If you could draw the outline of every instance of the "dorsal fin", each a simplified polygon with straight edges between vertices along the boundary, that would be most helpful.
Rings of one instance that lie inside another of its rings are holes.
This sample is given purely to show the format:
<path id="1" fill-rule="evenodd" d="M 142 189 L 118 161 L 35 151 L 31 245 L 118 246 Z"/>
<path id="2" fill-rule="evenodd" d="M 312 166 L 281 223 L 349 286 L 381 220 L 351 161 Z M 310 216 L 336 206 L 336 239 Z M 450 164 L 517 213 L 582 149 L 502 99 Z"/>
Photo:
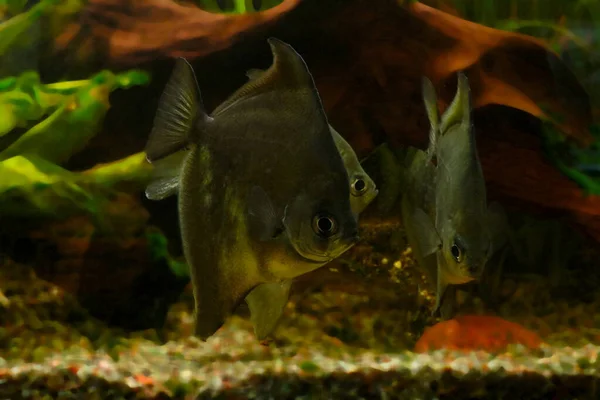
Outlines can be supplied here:
<path id="1" fill-rule="evenodd" d="M 178 58 L 170 78 L 160 98 L 153 126 L 145 150 L 149 162 L 154 162 L 185 148 L 190 143 L 190 134 L 198 118 L 208 119 L 204 110 L 196 78 L 192 66 L 183 58 Z"/>
<path id="2" fill-rule="evenodd" d="M 259 69 L 251 69 L 246 72 L 246 76 L 250 79 L 248 80 L 254 80 L 256 79 L 266 71 Z"/>
<path id="3" fill-rule="evenodd" d="M 333 138 L 338 151 L 346 164 L 353 155 L 359 165 L 360 163 L 355 154 L 353 149 L 349 143 L 330 125 L 329 128 Z M 266 71 L 259 69 L 251 69 L 246 72 L 246 76 L 252 81 L 258 79 Z"/>
<path id="4" fill-rule="evenodd" d="M 437 96 L 432 82 L 426 77 L 422 77 L 422 95 L 427 115 L 430 125 L 429 142 L 427 150 L 427 161 L 431 160 L 436 151 L 438 135 L 440 134 L 439 126 L 440 128 L 439 114 L 437 102 Z"/>
<path id="5" fill-rule="evenodd" d="M 350 144 L 330 125 L 329 128 L 335 143 L 337 149 L 341 156 L 343 160 L 347 160 L 354 155 L 354 158 L 356 158 L 354 151 Z M 355 160 L 358 162 L 358 159 Z"/>
<path id="6" fill-rule="evenodd" d="M 213 111 L 213 117 L 226 109 L 233 104 L 242 99 L 254 97 L 258 95 L 275 91 L 303 91 L 310 92 L 317 100 L 320 108 L 322 109 L 321 101 L 315 87 L 313 79 L 302 57 L 289 45 L 275 38 L 269 38 L 268 40 L 273 56 L 273 63 L 267 70 L 263 72 L 259 70 L 250 70 L 249 80 Z"/>
<path id="7" fill-rule="evenodd" d="M 451 126 L 463 124 L 470 125 L 471 121 L 471 106 L 470 89 L 468 79 L 462 70 L 458 74 L 458 78 L 457 91 L 453 100 L 450 105 L 444 113 L 441 119 L 440 128 L 440 134 L 444 134 Z"/>

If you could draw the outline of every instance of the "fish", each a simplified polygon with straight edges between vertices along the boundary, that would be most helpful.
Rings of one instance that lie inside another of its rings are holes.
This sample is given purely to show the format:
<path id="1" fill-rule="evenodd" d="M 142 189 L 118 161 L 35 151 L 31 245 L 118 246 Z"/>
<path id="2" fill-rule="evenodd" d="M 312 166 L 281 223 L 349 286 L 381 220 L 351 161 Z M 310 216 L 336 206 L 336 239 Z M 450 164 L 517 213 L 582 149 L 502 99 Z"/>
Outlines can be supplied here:
<path id="1" fill-rule="evenodd" d="M 337 149 L 343 160 L 346 171 L 348 175 L 351 195 L 350 202 L 352 210 L 356 215 L 362 213 L 367 206 L 375 199 L 379 192 L 374 181 L 364 170 L 355 152 L 352 147 L 339 132 L 329 125 L 329 127 Z M 258 69 L 250 69 L 246 74 L 251 81 L 256 79 L 262 75 L 265 71 Z"/>
<path id="2" fill-rule="evenodd" d="M 289 299 L 289 295 L 293 280 L 286 280 L 281 282 L 275 282 L 263 283 L 252 290 L 245 299 L 250 311 L 251 319 L 257 339 L 262 340 L 269 336 L 276 328 L 285 307 Z M 358 216 L 374 200 L 378 193 L 375 183 L 362 167 L 351 145 L 330 125 L 328 125 L 338 151 L 342 157 L 349 180 L 350 194 L 350 203 L 353 213 Z M 265 71 L 257 69 L 250 69 L 246 74 L 250 81 L 259 78 Z"/>
<path id="3" fill-rule="evenodd" d="M 351 208 L 354 214 L 359 215 L 375 198 L 378 195 L 379 191 L 374 181 L 365 171 L 352 147 L 339 132 L 329 125 L 330 131 L 337 149 L 341 156 L 349 179 L 351 197 L 350 200 Z M 161 200 L 177 194 L 178 189 L 179 177 L 183 161 L 186 155 L 186 151 L 182 150 L 162 159 L 155 163 L 152 174 L 152 180 L 146 193 L 149 198 L 153 200 Z M 250 79 L 254 79 L 265 71 L 257 69 L 247 71 L 247 75 Z"/>
<path id="4" fill-rule="evenodd" d="M 282 315 L 289 298 L 292 280 L 286 280 L 279 282 L 272 282 L 260 284 L 249 293 L 245 299 L 250 311 L 251 319 L 257 339 L 262 340 L 269 336 L 275 329 Z M 343 161 L 349 178 L 350 198 L 351 211 L 358 217 L 377 196 L 378 190 L 375 183 L 362 167 L 353 149 L 349 144 L 331 125 L 330 130 Z"/>
<path id="5" fill-rule="evenodd" d="M 176 186 L 181 234 L 185 258 L 189 266 L 194 296 L 195 335 L 204 341 L 214 334 L 253 288 L 263 283 L 289 280 L 318 268 L 339 256 L 359 241 L 357 219 L 350 206 L 349 178 L 330 131 L 328 121 L 312 77 L 302 57 L 288 44 L 271 37 L 268 41 L 273 57 L 273 63 L 262 76 L 243 85 L 209 115 L 204 108 L 193 68 L 185 59 L 179 58 L 159 102 L 155 120 L 145 150 L 149 163 L 170 164 L 169 156 L 184 151 L 179 175 L 175 178 L 164 173 L 146 187 L 146 197 L 157 200 L 173 191 Z"/>
<path id="6" fill-rule="evenodd" d="M 430 124 L 429 144 L 426 152 L 415 148 L 408 174 L 411 195 L 404 196 L 402 213 L 408 226 L 407 235 L 412 243 L 416 243 L 417 257 L 430 277 L 434 277 L 437 289 L 434 313 L 440 309 L 443 297 L 450 285 L 460 285 L 480 279 L 488 260 L 506 241 L 506 215 L 498 202 L 492 202 L 488 207 L 484 177 L 477 152 L 471 113 L 470 91 L 467 76 L 459 71 L 457 92 L 449 107 L 440 117 L 437 108 L 437 100 L 433 85 L 427 78 L 423 78 L 423 99 Z"/>
<path id="7" fill-rule="evenodd" d="M 437 284 L 438 271 L 437 252 L 431 252 L 431 244 L 421 238 L 419 228 L 425 227 L 435 230 L 436 201 L 436 166 L 434 162 L 435 151 L 438 137 L 440 118 L 437 106 L 437 98 L 434 87 L 428 79 L 424 78 L 422 82 L 422 88 L 423 100 L 430 126 L 429 143 L 426 151 L 413 147 L 408 147 L 399 153 L 399 157 L 403 163 L 404 171 L 401 175 L 401 186 L 405 188 L 401 198 L 401 214 L 406 234 L 418 264 L 425 273 L 429 281 Z"/>
<path id="8" fill-rule="evenodd" d="M 259 340 L 263 340 L 273 332 L 289 299 L 289 294 L 292 284 L 292 280 L 263 283 L 256 287 L 246 296 L 245 300 L 249 308 L 255 335 Z M 350 144 L 329 124 L 330 131 L 337 149 L 341 156 L 349 179 L 350 197 L 350 203 L 352 211 L 357 216 L 362 213 L 378 194 L 378 190 L 374 181 L 364 170 L 356 154 Z M 160 167 L 153 170 L 154 180 L 151 185 L 156 185 L 157 189 L 149 192 L 157 196 L 154 200 L 160 200 L 176 194 L 178 187 L 178 177 L 186 151 L 181 151 L 161 161 Z M 250 70 L 247 75 L 250 79 L 254 79 L 265 71 L 257 70 Z M 166 181 L 170 184 L 156 184 Z"/>

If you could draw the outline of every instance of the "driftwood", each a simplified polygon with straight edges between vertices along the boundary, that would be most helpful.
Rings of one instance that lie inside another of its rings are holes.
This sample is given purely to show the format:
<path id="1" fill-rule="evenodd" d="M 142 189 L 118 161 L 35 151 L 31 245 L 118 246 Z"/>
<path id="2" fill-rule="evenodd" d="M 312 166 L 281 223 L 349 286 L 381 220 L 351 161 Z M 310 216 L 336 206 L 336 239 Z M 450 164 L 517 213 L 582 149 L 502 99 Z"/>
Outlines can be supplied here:
<path id="1" fill-rule="evenodd" d="M 55 43 L 55 49 L 64 50 L 75 42 L 107 67 L 130 67 L 181 56 L 191 59 L 212 82 L 223 82 L 222 88 L 204 87 L 207 104 L 215 103 L 235 88 L 227 86 L 233 72 L 235 82 L 240 83 L 247 68 L 267 66 L 271 60 L 265 38 L 275 36 L 292 44 L 303 56 L 312 72 L 332 124 L 345 136 L 361 156 L 365 156 L 378 144 L 388 140 L 392 145 L 407 144 L 425 147 L 428 127 L 421 99 L 421 76 L 426 75 L 433 81 L 439 94 L 440 108 L 446 107 L 456 88 L 456 71 L 465 70 L 471 83 L 480 154 L 491 197 L 500 197 L 522 208 L 560 211 L 600 241 L 600 197 L 585 197 L 577 186 L 552 166 L 541 152 L 538 123 L 527 115 L 546 119 L 556 114 L 562 118 L 559 126 L 566 135 L 584 145 L 592 141 L 587 129 L 593 117 L 587 94 L 561 60 L 539 40 L 523 35 L 504 32 L 468 22 L 419 3 L 404 6 L 389 0 L 324 2 L 315 0 L 286 0 L 279 6 L 262 13 L 239 16 L 216 15 L 168 0 L 90 0 L 84 13 Z M 221 71 L 216 59 L 237 61 Z M 139 133 L 139 151 L 147 135 Z M 508 120 L 513 117 L 526 123 L 521 125 Z"/>

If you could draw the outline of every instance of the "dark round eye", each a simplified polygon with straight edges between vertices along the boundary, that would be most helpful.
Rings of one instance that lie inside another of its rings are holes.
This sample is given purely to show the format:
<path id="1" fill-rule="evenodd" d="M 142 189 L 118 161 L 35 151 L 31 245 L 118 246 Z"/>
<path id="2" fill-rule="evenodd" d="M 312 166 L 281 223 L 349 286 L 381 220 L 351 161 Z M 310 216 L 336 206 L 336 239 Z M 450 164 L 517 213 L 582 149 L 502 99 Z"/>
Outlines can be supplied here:
<path id="1" fill-rule="evenodd" d="M 462 254 L 460 247 L 458 245 L 454 244 L 451 248 L 451 253 L 456 262 L 460 263 L 461 262 Z"/>
<path id="2" fill-rule="evenodd" d="M 353 194 L 358 195 L 359 195 L 363 194 L 366 190 L 367 186 L 365 181 L 361 178 L 356 178 L 352 184 L 351 187 Z"/>
<path id="3" fill-rule="evenodd" d="M 333 235 L 337 230 L 337 224 L 334 218 L 330 216 L 324 215 L 316 215 L 313 220 L 313 229 L 318 235 L 326 237 Z"/>

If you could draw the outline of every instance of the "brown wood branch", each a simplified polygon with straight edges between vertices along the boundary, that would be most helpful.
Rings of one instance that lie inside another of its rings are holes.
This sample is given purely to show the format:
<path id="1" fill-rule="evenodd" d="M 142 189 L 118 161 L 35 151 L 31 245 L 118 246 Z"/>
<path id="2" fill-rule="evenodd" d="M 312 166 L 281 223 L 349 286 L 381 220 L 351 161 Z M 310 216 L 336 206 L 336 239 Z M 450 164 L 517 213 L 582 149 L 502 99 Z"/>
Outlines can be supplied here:
<path id="1" fill-rule="evenodd" d="M 584 194 L 577 184 L 567 178 L 546 159 L 541 150 L 540 139 L 533 137 L 519 143 L 519 139 L 526 135 L 526 132 L 520 131 L 518 127 L 501 121 L 501 113 L 481 109 L 479 121 L 488 120 L 485 124 L 479 124 L 479 130 L 485 130 L 485 140 L 480 140 L 478 144 L 480 158 L 490 198 L 500 196 L 504 199 L 508 197 L 509 202 L 518 208 L 538 214 L 550 214 L 566 218 L 596 240 L 600 242 L 600 196 L 589 196 Z"/>
<path id="2" fill-rule="evenodd" d="M 195 60 L 196 67 L 216 83 L 203 89 L 207 104 L 216 103 L 233 90 L 229 82 L 244 76 L 246 69 L 268 65 L 271 60 L 265 41 L 268 36 L 276 36 L 288 42 L 302 54 L 312 72 L 332 125 L 345 136 L 361 156 L 365 156 L 378 144 L 388 140 L 392 145 L 407 144 L 425 147 L 429 127 L 421 97 L 421 79 L 424 74 L 434 82 L 442 109 L 451 101 L 456 89 L 456 71 L 465 70 L 469 78 L 477 117 L 477 139 L 485 175 L 493 194 L 544 210 L 561 210 L 600 240 L 600 197 L 585 197 L 577 186 L 550 164 L 543 156 L 539 140 L 539 126 L 524 124 L 507 126 L 503 121 L 514 118 L 516 108 L 539 118 L 547 118 L 546 110 L 562 117 L 561 130 L 581 143 L 589 143 L 591 138 L 587 128 L 592 123 L 589 99 L 585 91 L 562 61 L 541 41 L 528 36 L 497 30 L 469 22 L 419 3 L 404 7 L 392 0 L 322 2 L 315 0 L 287 0 L 281 5 L 265 12 L 240 16 L 210 14 L 193 7 L 179 5 L 170 0 L 90 0 L 82 20 L 90 25 L 92 42 L 104 42 L 104 47 L 93 48 L 105 67 L 133 66 L 159 59 L 184 56 Z M 225 71 L 212 55 L 218 52 L 244 63 L 227 66 Z M 64 35 L 59 47 L 68 45 L 70 36 Z M 148 133 L 140 134 L 140 149 Z M 244 38 L 244 46 L 233 46 Z"/>
<path id="3" fill-rule="evenodd" d="M 279 5 L 263 12 L 238 15 L 215 14 L 204 11 L 192 5 L 179 4 L 171 0 L 90 0 L 86 6 L 81 18 L 75 25 L 68 28 L 63 35 L 56 40 L 56 48 L 60 50 L 66 48 L 82 23 L 89 24 L 91 28 L 91 37 L 96 40 L 101 39 L 106 41 L 108 63 L 115 65 L 134 65 L 159 58 L 182 57 L 192 58 L 199 57 L 228 48 L 246 32 L 268 26 L 295 7 L 302 0 L 285 0 Z"/>
<path id="4" fill-rule="evenodd" d="M 443 35 L 456 40 L 455 45 L 441 51 L 432 57 L 429 72 L 432 79 L 437 82 L 443 81 L 460 70 L 467 70 L 472 80 L 475 76 L 479 83 L 473 89 L 474 107 L 481 107 L 490 104 L 500 104 L 520 109 L 540 118 L 548 117 L 543 108 L 559 114 L 572 116 L 565 123 L 559 124 L 562 130 L 588 145 L 592 139 L 587 130 L 592 119 L 588 96 L 581 86 L 572 72 L 567 69 L 556 53 L 549 48 L 543 41 L 530 36 L 502 31 L 471 22 L 419 3 L 410 6 L 411 14 L 423 21 Z"/>
<path id="5" fill-rule="evenodd" d="M 386 132 L 411 131 L 405 135 L 411 143 L 424 143 L 426 136 L 422 128 L 425 123 L 420 92 L 421 78 L 424 74 L 431 79 L 436 87 L 442 109 L 450 102 L 456 89 L 456 71 L 465 70 L 470 80 L 474 108 L 480 108 L 490 104 L 504 105 L 522 110 L 538 117 L 547 118 L 546 110 L 563 118 L 564 122 L 558 125 L 565 133 L 582 144 L 589 144 L 592 139 L 588 129 L 592 119 L 589 97 L 567 66 L 541 41 L 525 35 L 501 31 L 466 21 L 419 3 L 403 8 L 392 2 L 382 0 L 375 2 L 353 2 L 323 24 L 322 38 L 328 38 L 341 47 L 340 53 L 349 54 L 354 64 L 349 66 L 346 59 L 339 64 L 334 76 L 330 75 L 321 76 L 322 66 L 317 58 L 311 67 L 318 85 L 331 86 L 322 82 L 334 78 L 345 86 L 353 107 L 361 107 L 385 123 L 383 127 Z M 340 107 L 347 107 L 349 100 L 345 98 Z M 329 65 L 336 60 L 326 59 Z"/>

